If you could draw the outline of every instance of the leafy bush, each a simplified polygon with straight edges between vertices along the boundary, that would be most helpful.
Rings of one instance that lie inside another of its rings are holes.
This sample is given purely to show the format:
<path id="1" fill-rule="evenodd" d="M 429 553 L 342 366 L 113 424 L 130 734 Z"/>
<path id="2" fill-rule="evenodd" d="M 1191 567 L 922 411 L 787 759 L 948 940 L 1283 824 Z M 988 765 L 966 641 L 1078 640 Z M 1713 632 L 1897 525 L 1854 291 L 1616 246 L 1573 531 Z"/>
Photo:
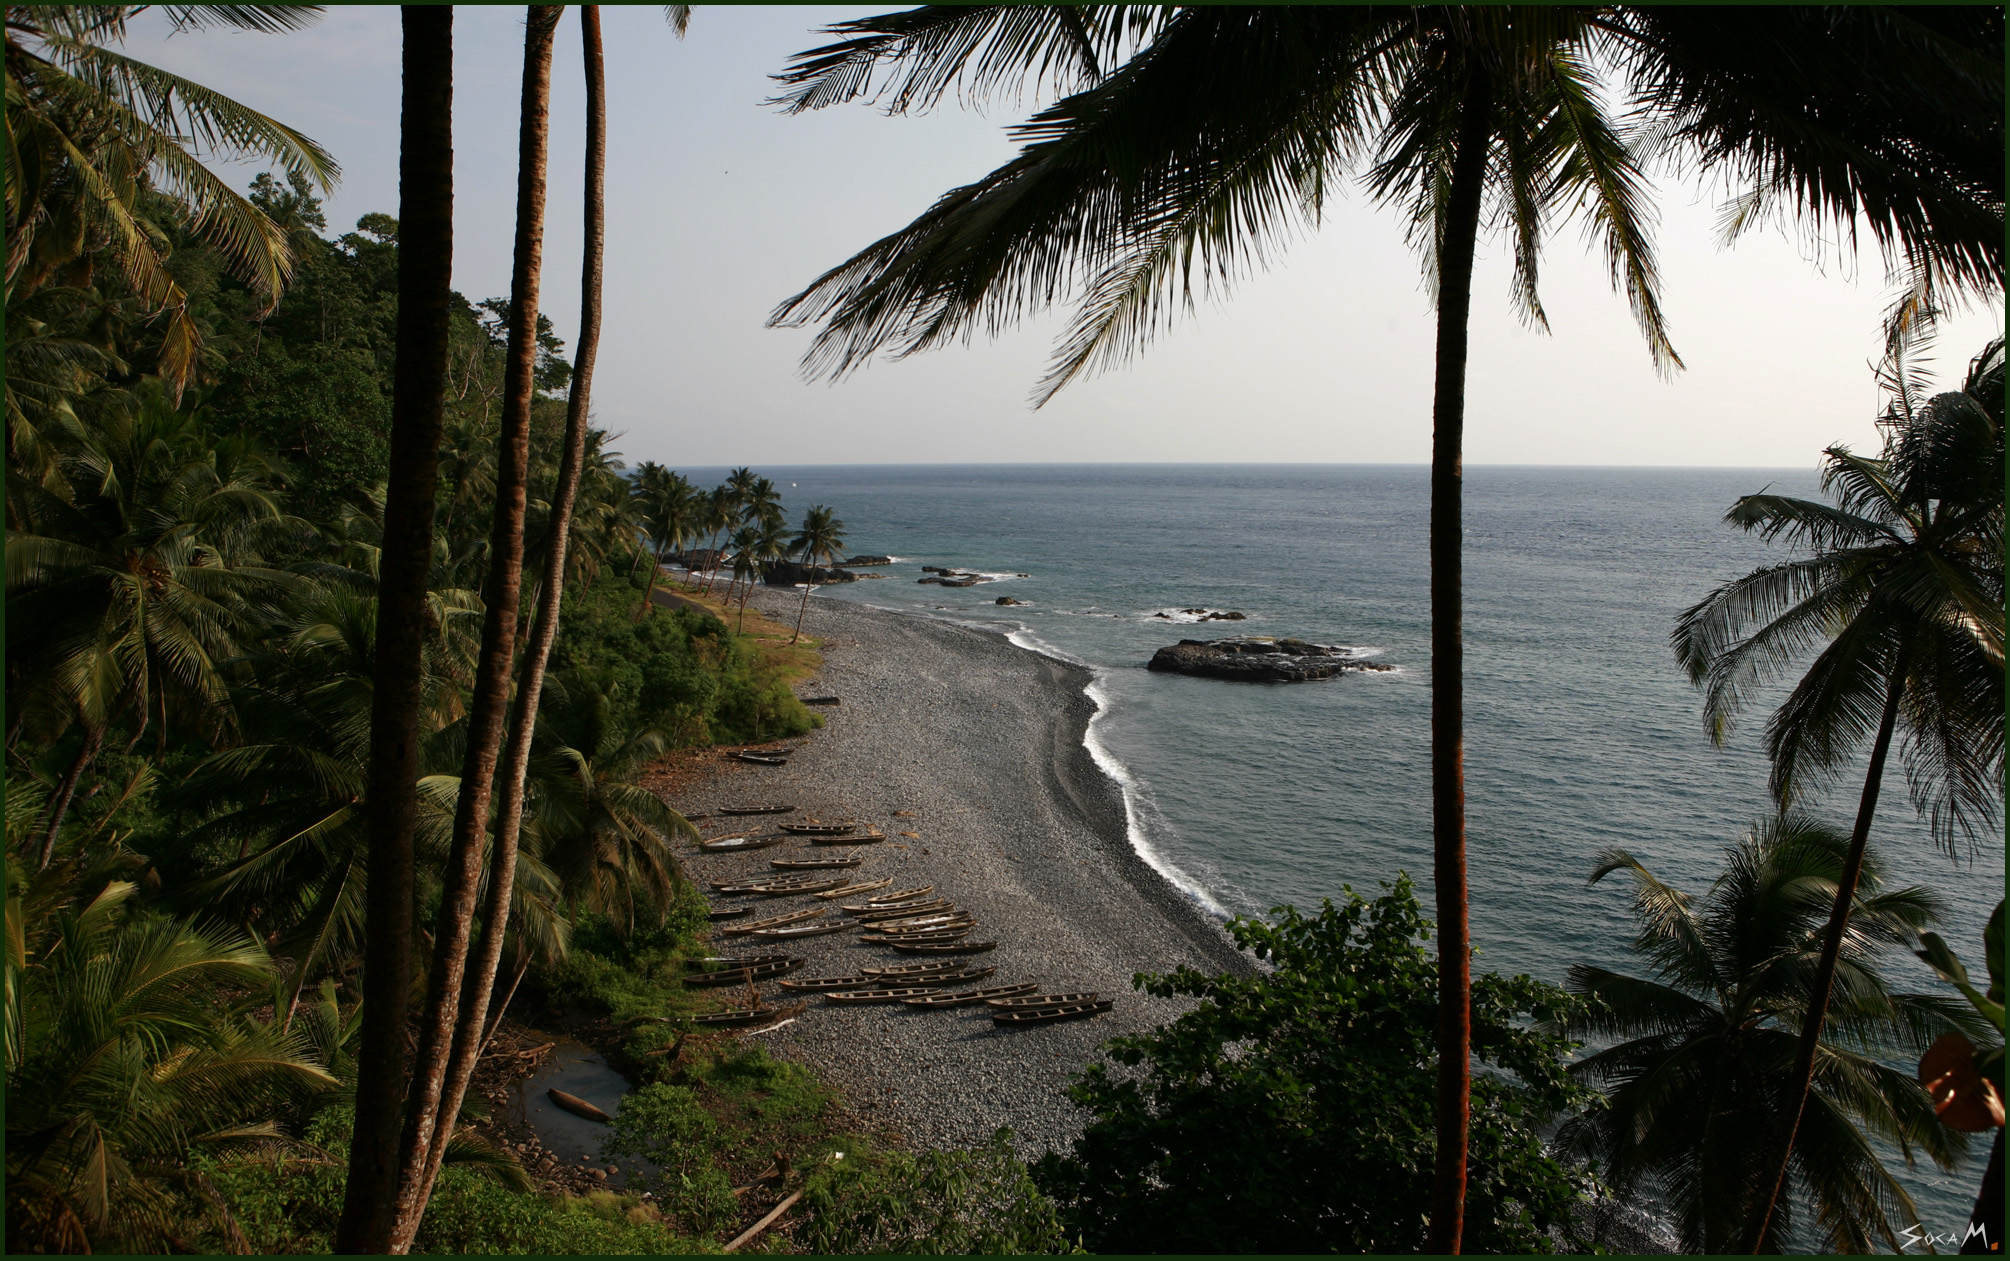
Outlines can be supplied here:
<path id="1" fill-rule="evenodd" d="M 657 1083 L 623 1097 L 614 1125 L 612 1138 L 602 1146 L 603 1154 L 643 1161 L 652 1167 L 630 1177 L 647 1184 L 667 1208 L 688 1218 L 696 1228 L 707 1232 L 736 1217 L 739 1208 L 729 1180 L 714 1164 L 712 1153 L 719 1125 L 689 1088 Z"/>
<path id="2" fill-rule="evenodd" d="M 684 1072 L 691 1084 L 705 1088 L 727 1127 L 719 1142 L 735 1159 L 753 1159 L 765 1145 L 793 1144 L 789 1150 L 800 1150 L 800 1142 L 819 1133 L 818 1121 L 833 1095 L 811 1069 L 771 1057 L 760 1044 L 746 1044 L 730 1055 Z"/>
<path id="3" fill-rule="evenodd" d="M 1238 918 L 1229 925 L 1238 944 L 1275 963 L 1275 971 L 1255 977 L 1208 976 L 1191 969 L 1137 979 L 1147 993 L 1201 999 L 1195 1010 L 1146 1034 L 1114 1039 L 1106 1054 L 1127 1073 L 1091 1064 L 1069 1091 L 1095 1117 L 1068 1156 L 1050 1152 L 1035 1168 L 1036 1182 L 1061 1205 L 1063 1221 L 1093 1249 L 1133 1252 L 1415 1252 L 1424 1242 L 1434 1160 L 1436 961 L 1417 944 L 1427 930 L 1407 878 L 1401 879 L 1373 903 L 1353 894 L 1309 919 L 1283 906 L 1272 923 Z M 1548 1154 L 1539 1131 L 1552 1116 L 1592 1097 L 1568 1077 L 1563 1063 L 1575 1044 L 1531 1026 L 1575 1011 L 1581 1000 L 1528 977 L 1473 979 L 1473 1053 L 1479 1067 L 1473 1082 L 1466 1243 L 1468 1251 L 1543 1252 L 1553 1249 L 1552 1229 L 1568 1227 L 1586 1181 Z"/>
<path id="4" fill-rule="evenodd" d="M 797 1236 L 807 1251 L 822 1253 L 938 1255 L 998 1255 L 1070 1252 L 1069 1240 L 1053 1204 L 1043 1195 L 1012 1150 L 1009 1130 L 1001 1129 L 985 1144 L 972 1150 L 907 1153 L 844 1152 L 819 1165 L 806 1179 L 803 1202 L 811 1217 Z"/>

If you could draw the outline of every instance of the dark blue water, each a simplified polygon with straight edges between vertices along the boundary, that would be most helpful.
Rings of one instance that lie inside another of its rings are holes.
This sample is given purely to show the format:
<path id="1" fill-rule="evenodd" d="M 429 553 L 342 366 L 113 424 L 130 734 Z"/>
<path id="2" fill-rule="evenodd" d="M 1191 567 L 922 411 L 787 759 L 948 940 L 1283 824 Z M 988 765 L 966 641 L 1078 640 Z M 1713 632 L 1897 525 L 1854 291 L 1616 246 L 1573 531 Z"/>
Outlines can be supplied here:
<path id="1" fill-rule="evenodd" d="M 1018 641 L 1092 666 L 1102 709 L 1091 742 L 1129 792 L 1135 845 L 1170 878 L 1211 908 L 1239 914 L 1319 899 L 1409 872 L 1430 907 L 1427 470 L 1420 466 L 1149 466 L 764 467 L 783 489 L 792 520 L 809 504 L 829 504 L 846 524 L 849 549 L 899 557 L 883 579 L 822 588 L 819 594 L 1008 629 Z M 1768 808 L 1761 705 L 1725 748 L 1713 747 L 1701 724 L 1699 699 L 1667 647 L 1675 617 L 1717 585 L 1781 555 L 1720 521 L 1735 497 L 1764 488 L 1816 496 L 1815 470 L 1475 467 L 1466 472 L 1465 567 L 1471 918 L 1480 967 L 1558 980 L 1578 960 L 1634 970 L 1626 885 L 1585 883 L 1598 852 L 1623 845 L 1669 883 L 1701 895 L 1719 869 L 1721 849 Z M 1144 665 L 1159 645 L 1241 632 L 1368 648 L 1397 670 L 1296 685 L 1249 685 L 1146 672 Z M 1958 862 L 1935 851 L 1893 773 L 1874 838 L 1896 879 L 1933 885 L 1955 905 L 1945 934 L 1958 951 L 1979 956 L 1980 927 L 2004 888 L 1999 845 Z M 1929 1222 L 1966 1215 L 1976 1173 L 1912 1179 Z M 924 563 L 1014 576 L 958 590 L 916 584 Z M 1190 607 L 1244 611 L 1246 622 L 1179 625 L 1153 615 Z M 1846 827 L 1859 785 L 1846 782 L 1814 811 Z M 700 485 L 720 481 L 724 470 L 687 470 Z M 1923 969 L 1894 969 L 1925 987 Z"/>

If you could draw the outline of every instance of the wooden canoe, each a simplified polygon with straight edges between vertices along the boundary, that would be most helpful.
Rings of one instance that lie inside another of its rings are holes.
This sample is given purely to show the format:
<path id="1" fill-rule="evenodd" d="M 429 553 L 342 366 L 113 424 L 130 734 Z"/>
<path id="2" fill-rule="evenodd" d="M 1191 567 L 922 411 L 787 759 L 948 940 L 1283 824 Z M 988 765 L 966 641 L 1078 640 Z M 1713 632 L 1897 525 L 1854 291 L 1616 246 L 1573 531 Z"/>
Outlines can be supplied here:
<path id="1" fill-rule="evenodd" d="M 729 836 L 698 842 L 697 847 L 700 851 L 710 853 L 734 853 L 751 851 L 774 846 L 786 838 L 780 835 L 761 836 Z"/>
<path id="2" fill-rule="evenodd" d="M 862 976 L 788 979 L 778 982 L 783 988 L 800 992 L 820 992 L 836 990 L 882 988 L 886 986 L 886 981 L 880 977 Z"/>
<path id="3" fill-rule="evenodd" d="M 615 1118 L 602 1109 L 582 1098 L 557 1089 L 547 1089 L 547 1097 L 557 1106 L 580 1117 L 603 1124 L 611 1124 Z"/>
<path id="4" fill-rule="evenodd" d="M 728 882 L 714 882 L 711 886 L 715 892 L 723 894 L 741 894 L 766 891 L 774 882 L 772 877 L 763 876 L 755 878 Z"/>
<path id="5" fill-rule="evenodd" d="M 786 765 L 787 759 L 783 757 L 737 752 L 731 755 L 736 760 L 746 763 L 767 766 L 781 766 Z"/>
<path id="6" fill-rule="evenodd" d="M 857 1004 L 894 1003 L 936 992 L 937 987 L 930 985 L 916 985 L 896 988 L 836 991 L 826 993 L 824 997 L 827 1002 L 843 1004 Z"/>
<path id="7" fill-rule="evenodd" d="M 857 856 L 834 856 L 813 858 L 769 859 L 771 866 L 787 870 L 804 869 L 824 869 L 855 868 L 863 862 L 862 858 Z"/>
<path id="8" fill-rule="evenodd" d="M 958 941 L 977 931 L 977 923 L 958 923 L 942 929 L 930 929 L 924 933 L 893 933 L 889 935 L 876 935 L 869 933 L 858 938 L 859 945 L 900 945 L 914 941 Z"/>
<path id="9" fill-rule="evenodd" d="M 905 919 L 875 922 L 867 926 L 873 931 L 895 935 L 905 932 L 926 931 L 931 928 L 949 927 L 961 923 L 974 923 L 974 919 L 968 912 L 951 910 Z"/>
<path id="10" fill-rule="evenodd" d="M 718 986 L 758 981 L 781 976 L 802 966 L 805 960 L 790 956 L 781 956 L 773 961 L 766 961 L 712 971 L 687 973 L 682 979 L 685 986 Z"/>
<path id="11" fill-rule="evenodd" d="M 848 931 L 852 926 L 841 922 L 823 924 L 808 924 L 756 930 L 752 935 L 768 940 L 787 940 Z"/>
<path id="12" fill-rule="evenodd" d="M 995 1008 L 1007 1008 L 1058 1007 L 1097 1001 L 1100 996 L 1095 991 L 1054 994 L 1033 994 L 996 1000 L 989 1004 Z"/>
<path id="13" fill-rule="evenodd" d="M 808 706 L 837 706 L 841 704 L 840 698 L 836 696 L 815 697 L 803 698 L 802 703 Z"/>
<path id="14" fill-rule="evenodd" d="M 791 835 L 810 836 L 837 836 L 856 831 L 859 825 L 852 821 L 830 823 L 814 822 L 779 824 L 781 830 Z"/>
<path id="15" fill-rule="evenodd" d="M 776 953 L 738 956 L 711 956 L 697 957 L 687 960 L 688 971 L 699 972 L 710 968 L 717 969 L 733 969 L 792 961 L 794 957 L 786 954 Z"/>
<path id="16" fill-rule="evenodd" d="M 950 1007 L 988 1001 L 1029 992 L 1037 988 L 1037 982 L 1029 981 L 1015 984 L 995 986 L 974 990 L 942 993 L 904 1000 L 907 1006 L 922 1008 Z"/>
<path id="17" fill-rule="evenodd" d="M 867 966 L 859 968 L 863 975 L 889 980 L 913 978 L 933 978 L 939 974 L 964 972 L 970 968 L 970 964 L 957 960 L 938 962 Z"/>
<path id="18" fill-rule="evenodd" d="M 762 882 L 753 892 L 774 896 L 807 894 L 842 889 L 850 886 L 853 882 L 848 873 L 834 876 L 812 877 L 786 877 Z"/>
<path id="19" fill-rule="evenodd" d="M 870 830 L 863 832 L 848 832 L 843 834 L 827 835 L 810 834 L 810 840 L 813 845 L 830 847 L 841 846 L 856 846 L 879 843 L 887 839 L 883 832 L 876 830 Z"/>
<path id="20" fill-rule="evenodd" d="M 1013 1008 L 994 1008 L 991 1013 L 994 1025 L 1010 1026 L 1039 1024 L 1093 1016 L 1112 1010 L 1113 1000 L 1097 1000 L 1097 1001 L 1053 1007 Z"/>
<path id="21" fill-rule="evenodd" d="M 743 924 L 738 924 L 722 930 L 721 936 L 741 936 L 767 929 L 819 918 L 825 913 L 826 908 L 817 907 L 804 909 Z"/>
<path id="22" fill-rule="evenodd" d="M 963 941 L 941 942 L 913 942 L 891 941 L 886 943 L 896 950 L 906 953 L 929 954 L 970 954 L 987 952 L 996 948 L 998 942 L 967 942 Z"/>
<path id="23" fill-rule="evenodd" d="M 781 804 L 745 804 L 743 805 L 717 807 L 717 813 L 724 815 L 751 815 L 789 813 L 796 809 L 795 805 Z"/>
<path id="24" fill-rule="evenodd" d="M 880 888 L 892 883 L 891 876 L 874 881 L 855 884 L 815 895 L 821 899 L 829 900 L 850 896 Z"/>
<path id="25" fill-rule="evenodd" d="M 898 905 L 890 908 L 863 912 L 850 912 L 862 925 L 916 918 L 926 915 L 949 912 L 955 910 L 955 903 L 947 899 L 934 899 L 929 901 Z"/>
<path id="26" fill-rule="evenodd" d="M 859 905 L 849 905 L 843 908 L 849 912 L 867 911 L 890 904 L 916 900 L 927 896 L 933 892 L 934 885 L 926 885 L 876 896 Z M 890 878 L 881 883 L 892 883 Z"/>
<path id="27" fill-rule="evenodd" d="M 709 919 L 714 922 L 737 918 L 750 914 L 753 906 L 744 906 L 739 908 L 721 909 L 714 909 L 709 912 Z"/>
<path id="28" fill-rule="evenodd" d="M 801 1014 L 807 1007 L 806 1001 L 798 1001 L 794 1003 L 771 1007 L 759 1007 L 700 1014 L 689 1017 L 692 1023 L 702 1026 L 742 1026 L 775 1022 Z"/>

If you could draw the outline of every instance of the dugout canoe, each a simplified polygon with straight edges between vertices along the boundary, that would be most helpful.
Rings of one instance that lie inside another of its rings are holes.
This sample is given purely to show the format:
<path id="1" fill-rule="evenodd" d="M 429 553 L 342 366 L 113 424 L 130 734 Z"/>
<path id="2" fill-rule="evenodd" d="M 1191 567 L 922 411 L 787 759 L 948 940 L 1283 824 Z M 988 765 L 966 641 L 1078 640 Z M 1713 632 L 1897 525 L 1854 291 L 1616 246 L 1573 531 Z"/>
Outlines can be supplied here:
<path id="1" fill-rule="evenodd" d="M 917 997 L 936 992 L 935 985 L 916 985 L 895 988 L 825 992 L 824 997 L 827 1002 L 841 1004 L 854 1004 L 897 1003 L 909 998 Z"/>
<path id="2" fill-rule="evenodd" d="M 716 812 L 723 815 L 753 815 L 786 813 L 794 811 L 797 807 L 792 804 L 744 804 L 732 806 L 719 806 Z"/>
<path id="3" fill-rule="evenodd" d="M 1101 995 L 1095 992 L 1029 994 L 1024 996 L 1000 999 L 989 1003 L 994 1008 L 1009 1008 L 1016 1009 L 1040 1007 L 1058 1007 L 1097 1001 Z"/>
<path id="4" fill-rule="evenodd" d="M 854 914 L 868 913 L 875 910 L 892 909 L 899 904 L 915 902 L 927 898 L 934 890 L 934 885 L 925 885 L 876 896 L 863 903 L 846 905 L 841 909 Z M 890 877 L 883 883 L 891 883 Z"/>
<path id="5" fill-rule="evenodd" d="M 884 833 L 875 829 L 862 832 L 852 832 L 830 835 L 808 834 L 813 845 L 834 847 L 841 846 L 858 846 L 879 843 L 887 839 Z"/>
<path id="6" fill-rule="evenodd" d="M 698 842 L 697 847 L 700 851 L 710 853 L 730 853 L 747 852 L 773 846 L 787 838 L 780 835 L 753 836 L 742 835 L 717 838 Z"/>
<path id="7" fill-rule="evenodd" d="M 785 757 L 739 752 L 730 755 L 736 760 L 745 763 L 774 767 L 784 766 L 788 762 Z"/>
<path id="8" fill-rule="evenodd" d="M 765 929 L 774 928 L 818 918 L 825 914 L 826 908 L 817 907 L 794 911 L 785 914 L 743 924 L 737 924 L 723 930 L 720 935 L 728 937 L 748 935 Z"/>
<path id="9" fill-rule="evenodd" d="M 800 1001 L 779 1006 L 766 1006 L 700 1014 L 688 1017 L 693 1024 L 708 1027 L 733 1027 L 775 1023 L 801 1014 L 807 1007 L 807 1001 Z"/>
<path id="10" fill-rule="evenodd" d="M 580 1117 L 603 1124 L 611 1124 L 615 1118 L 602 1109 L 582 1098 L 554 1088 L 546 1090 L 549 1100 L 557 1106 Z"/>
<path id="11" fill-rule="evenodd" d="M 856 831 L 859 825 L 854 821 L 833 822 L 829 823 L 812 821 L 801 823 L 790 823 L 777 825 L 786 834 L 810 837 L 823 836 L 827 837 L 844 835 Z"/>
<path id="12" fill-rule="evenodd" d="M 849 907 L 844 908 L 863 925 L 918 917 L 929 914 L 947 913 L 955 909 L 955 903 L 947 899 L 934 899 L 930 901 L 899 905 L 875 911 L 852 912 Z"/>
<path id="13" fill-rule="evenodd" d="M 933 978 L 941 974 L 964 972 L 972 966 L 962 960 L 948 960 L 937 962 L 921 962 L 905 964 L 862 966 L 859 970 L 861 974 L 891 982 L 904 982 L 910 979 Z"/>
<path id="14" fill-rule="evenodd" d="M 1033 1025 L 1094 1016 L 1113 1009 L 1113 1000 L 1097 1000 L 1097 1001 L 1053 1007 L 1011 1008 L 994 1008 L 991 1014 L 995 1026 Z"/>
<path id="15" fill-rule="evenodd" d="M 830 900 L 848 896 L 852 896 L 884 887 L 892 883 L 891 876 L 874 881 L 855 884 L 815 895 L 821 899 Z"/>
<path id="16" fill-rule="evenodd" d="M 757 930 L 752 934 L 764 940 L 790 940 L 847 931 L 851 926 L 841 922 L 822 924 L 809 924 Z"/>
<path id="17" fill-rule="evenodd" d="M 971 954 L 987 952 L 995 949 L 998 943 L 994 941 L 984 942 L 951 941 L 947 942 L 911 942 L 891 941 L 886 943 L 896 950 L 904 953 L 925 954 Z"/>
<path id="18" fill-rule="evenodd" d="M 862 863 L 862 856 L 832 856 L 811 858 L 769 859 L 771 866 L 786 870 L 855 868 Z"/>
<path id="19" fill-rule="evenodd" d="M 1014 984 L 994 986 L 975 990 L 940 993 L 904 1000 L 907 1006 L 925 1009 L 959 1006 L 1027 993 L 1037 988 L 1037 982 L 1028 981 Z M 983 969 L 987 974 L 994 969 Z"/>

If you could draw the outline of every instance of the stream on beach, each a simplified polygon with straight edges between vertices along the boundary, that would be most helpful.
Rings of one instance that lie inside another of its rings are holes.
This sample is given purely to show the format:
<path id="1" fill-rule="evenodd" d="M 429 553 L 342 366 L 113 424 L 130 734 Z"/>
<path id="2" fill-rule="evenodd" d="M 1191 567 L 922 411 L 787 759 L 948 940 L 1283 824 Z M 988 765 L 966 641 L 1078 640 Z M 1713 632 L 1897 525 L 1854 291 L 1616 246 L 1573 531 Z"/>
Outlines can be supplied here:
<path id="1" fill-rule="evenodd" d="M 769 466 L 792 520 L 811 504 L 828 504 L 844 522 L 847 552 L 894 556 L 868 580 L 819 587 L 817 595 L 982 626 L 1093 671 L 1091 752 L 1124 789 L 1133 847 L 1168 880 L 1212 914 L 1259 914 L 1280 902 L 1309 907 L 1349 885 L 1365 894 L 1406 871 L 1429 908 L 1427 470 L 1421 466 Z M 1706 738 L 1699 699 L 1667 646 L 1676 616 L 1718 585 L 1785 554 L 1721 523 L 1732 501 L 1757 490 L 1818 497 L 1815 470 L 1467 467 L 1465 484 L 1468 819 L 1476 967 L 1558 980 L 1578 961 L 1637 972 L 1628 889 L 1585 881 L 1600 851 L 1624 846 L 1665 881 L 1700 896 L 1721 867 L 1721 851 L 1769 807 L 1760 731 L 1775 699 L 1761 698 L 1723 749 Z M 2003 850 L 1989 838 L 1956 859 L 1936 851 L 1893 771 L 1873 836 L 1891 882 L 1929 884 L 1950 904 L 1941 932 L 1960 954 L 1977 953 L 1982 925 L 2002 892 Z M 1158 646 L 1240 634 L 1288 636 L 1361 650 L 1394 669 L 1296 685 L 1246 684 L 1146 672 Z M 1929 1223 L 1965 1221 L 1980 1164 L 1968 1169 L 1899 1171 Z M 991 580 L 960 589 L 920 584 L 924 564 L 977 572 Z M 1858 785 L 1846 780 L 1811 812 L 1846 825 Z M 1888 970 L 1902 985 L 1933 990 L 1932 976 L 1902 956 Z M 1201 621 L 1211 611 L 1242 612 L 1241 621 Z M 702 485 L 725 470 L 686 469 Z"/>

